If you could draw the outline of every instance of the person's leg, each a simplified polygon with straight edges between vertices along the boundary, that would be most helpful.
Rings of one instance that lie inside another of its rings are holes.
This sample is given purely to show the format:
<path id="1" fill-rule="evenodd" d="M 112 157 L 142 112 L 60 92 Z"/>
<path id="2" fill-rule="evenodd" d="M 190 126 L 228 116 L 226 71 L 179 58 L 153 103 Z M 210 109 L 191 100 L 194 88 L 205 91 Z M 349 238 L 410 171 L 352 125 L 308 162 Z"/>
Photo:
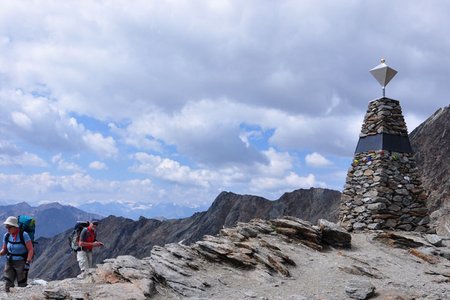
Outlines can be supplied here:
<path id="1" fill-rule="evenodd" d="M 18 261 L 14 261 L 14 267 L 16 274 L 17 282 L 19 287 L 26 287 L 27 285 L 27 277 L 28 273 L 25 271 L 24 270 L 25 260 L 16 260 Z"/>
<path id="2" fill-rule="evenodd" d="M 7 292 L 9 292 L 11 287 L 14 287 L 15 273 L 14 267 L 13 266 L 10 260 L 7 260 L 5 265 L 4 272 L 5 290 Z"/>
<path id="3" fill-rule="evenodd" d="M 87 256 L 88 260 L 89 268 L 93 268 L 93 258 L 92 251 L 88 252 L 87 251 Z"/>
<path id="4" fill-rule="evenodd" d="M 82 273 L 84 273 L 89 267 L 89 263 L 87 255 L 87 252 L 83 251 L 78 251 L 77 254 L 77 261 L 78 261 L 81 272 Z"/>

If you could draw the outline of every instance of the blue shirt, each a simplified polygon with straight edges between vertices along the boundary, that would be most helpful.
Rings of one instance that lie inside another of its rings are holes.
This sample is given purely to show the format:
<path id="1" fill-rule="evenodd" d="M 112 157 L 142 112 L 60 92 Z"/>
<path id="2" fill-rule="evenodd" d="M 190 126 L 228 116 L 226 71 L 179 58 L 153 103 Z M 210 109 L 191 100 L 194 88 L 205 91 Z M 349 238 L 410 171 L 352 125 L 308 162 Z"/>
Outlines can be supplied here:
<path id="1" fill-rule="evenodd" d="M 24 254 L 28 252 L 28 251 L 25 245 L 21 243 L 15 244 L 10 243 L 12 242 L 20 242 L 20 233 L 18 233 L 15 240 L 12 234 L 10 234 L 9 239 L 9 243 L 7 243 L 7 249 L 9 253 L 14 254 Z M 25 244 L 29 241 L 31 241 L 31 240 L 27 232 L 23 232 L 23 236 Z M 13 260 L 20 260 L 25 259 L 25 261 L 27 257 L 19 256 L 12 255 L 11 258 Z M 6 242 L 6 235 L 9 233 L 5 233 L 3 240 L 5 244 Z"/>

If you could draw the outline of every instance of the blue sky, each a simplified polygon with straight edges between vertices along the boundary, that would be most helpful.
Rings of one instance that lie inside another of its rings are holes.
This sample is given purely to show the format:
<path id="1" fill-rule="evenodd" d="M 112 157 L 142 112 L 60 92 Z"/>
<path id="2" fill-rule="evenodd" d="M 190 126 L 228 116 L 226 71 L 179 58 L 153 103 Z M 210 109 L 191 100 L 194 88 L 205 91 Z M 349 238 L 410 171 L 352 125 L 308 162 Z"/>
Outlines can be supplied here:
<path id="1" fill-rule="evenodd" d="M 276 199 L 284 193 L 300 188 L 321 187 L 341 190 L 356 144 L 368 102 L 381 96 L 381 89 L 368 71 L 385 58 L 388 64 L 399 72 L 387 87 L 387 96 L 399 100 L 410 131 L 441 107 L 449 105 L 450 33 L 449 4 L 439 1 L 225 1 L 127 1 L 126 5 L 118 1 L 1 1 L 0 7 L 0 202 L 7 203 L 26 201 L 33 205 L 56 201 L 77 206 L 94 201 L 104 203 L 113 202 L 145 207 L 166 202 L 193 207 L 207 207 L 222 190 Z"/>

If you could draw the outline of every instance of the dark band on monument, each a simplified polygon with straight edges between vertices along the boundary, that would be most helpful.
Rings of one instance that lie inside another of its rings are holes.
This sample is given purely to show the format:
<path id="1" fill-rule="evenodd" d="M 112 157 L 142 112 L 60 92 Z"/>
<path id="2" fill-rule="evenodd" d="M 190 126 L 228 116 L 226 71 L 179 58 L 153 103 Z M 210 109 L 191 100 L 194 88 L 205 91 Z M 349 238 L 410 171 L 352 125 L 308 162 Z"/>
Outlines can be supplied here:
<path id="1" fill-rule="evenodd" d="M 413 153 L 408 136 L 405 136 L 389 134 L 382 133 L 380 134 L 360 137 L 356 148 L 355 153 L 359 153 L 369 151 L 383 150 L 404 153 Z"/>

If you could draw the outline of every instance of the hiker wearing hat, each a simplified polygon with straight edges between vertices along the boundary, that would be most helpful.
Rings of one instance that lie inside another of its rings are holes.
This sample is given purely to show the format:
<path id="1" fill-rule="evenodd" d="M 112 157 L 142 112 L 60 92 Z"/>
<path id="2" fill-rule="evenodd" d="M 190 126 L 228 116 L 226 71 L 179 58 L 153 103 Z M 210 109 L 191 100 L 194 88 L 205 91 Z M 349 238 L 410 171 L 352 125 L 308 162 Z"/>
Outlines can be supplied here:
<path id="1" fill-rule="evenodd" d="M 4 271 L 5 291 L 9 292 L 11 287 L 14 287 L 14 283 L 16 280 L 19 287 L 23 287 L 27 286 L 27 281 L 28 271 L 34 254 L 32 241 L 28 233 L 20 230 L 18 223 L 18 219 L 13 216 L 9 216 L 4 223 L 4 224 L 8 232 L 4 235 L 2 248 L 0 252 L 0 256 L 7 255 L 7 260 Z"/>
<path id="2" fill-rule="evenodd" d="M 78 276 L 81 278 L 84 277 L 85 273 L 88 269 L 93 267 L 93 260 L 92 251 L 94 247 L 100 247 L 104 244 L 96 240 L 96 230 L 99 221 L 95 220 L 90 222 L 88 227 L 83 228 L 80 234 L 79 245 L 81 248 L 81 250 L 77 252 L 77 260 L 82 273 Z"/>

